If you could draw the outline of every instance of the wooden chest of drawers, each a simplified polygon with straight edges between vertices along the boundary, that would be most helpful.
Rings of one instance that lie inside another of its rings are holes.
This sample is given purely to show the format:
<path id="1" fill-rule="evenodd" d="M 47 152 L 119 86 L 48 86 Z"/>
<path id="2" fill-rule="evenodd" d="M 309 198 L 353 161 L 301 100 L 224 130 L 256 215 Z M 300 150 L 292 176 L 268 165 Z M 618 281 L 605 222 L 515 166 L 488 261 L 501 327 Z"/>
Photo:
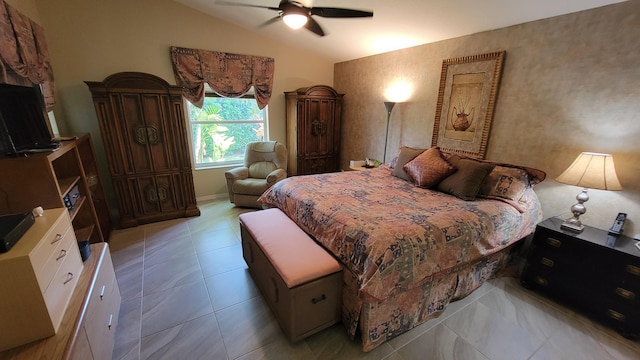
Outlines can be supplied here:
<path id="1" fill-rule="evenodd" d="M 38 217 L 33 225 L 10 251 L 0 255 L 0 338 L 0 351 L 4 350 L 55 334 L 61 323 L 63 315 L 81 274 L 83 267 L 76 240 L 67 209 L 53 209 L 44 211 L 44 216 Z"/>
<path id="2" fill-rule="evenodd" d="M 607 246 L 607 231 L 586 226 L 584 231 L 578 234 L 561 229 L 562 220 L 558 218 L 551 218 L 542 222 L 537 226 L 521 280 L 524 285 L 559 300 L 616 329 L 625 336 L 634 337 L 640 333 L 640 252 L 634 246 L 634 240 L 624 236 L 620 236 L 613 247 Z"/>

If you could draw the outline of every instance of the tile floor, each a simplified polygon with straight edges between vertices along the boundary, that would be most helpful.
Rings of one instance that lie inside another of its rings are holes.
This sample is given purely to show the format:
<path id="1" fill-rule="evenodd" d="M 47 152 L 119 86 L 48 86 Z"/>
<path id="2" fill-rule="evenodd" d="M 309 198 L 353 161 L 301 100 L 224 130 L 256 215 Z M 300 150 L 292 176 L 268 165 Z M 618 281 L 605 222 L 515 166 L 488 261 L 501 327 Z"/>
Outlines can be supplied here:
<path id="1" fill-rule="evenodd" d="M 201 217 L 167 221 L 113 232 L 110 242 L 112 256 L 122 297 L 120 320 L 117 330 L 113 359 L 383 359 L 391 360 L 416 359 L 640 359 L 640 342 L 628 340 L 572 311 L 522 288 L 516 279 L 506 278 L 491 280 L 465 299 L 451 304 L 444 314 L 382 345 L 369 353 L 363 353 L 359 343 L 349 340 L 343 327 L 339 324 L 295 344 L 287 341 L 252 280 L 242 257 L 237 215 L 248 210 L 234 207 L 225 200 L 200 203 Z"/>

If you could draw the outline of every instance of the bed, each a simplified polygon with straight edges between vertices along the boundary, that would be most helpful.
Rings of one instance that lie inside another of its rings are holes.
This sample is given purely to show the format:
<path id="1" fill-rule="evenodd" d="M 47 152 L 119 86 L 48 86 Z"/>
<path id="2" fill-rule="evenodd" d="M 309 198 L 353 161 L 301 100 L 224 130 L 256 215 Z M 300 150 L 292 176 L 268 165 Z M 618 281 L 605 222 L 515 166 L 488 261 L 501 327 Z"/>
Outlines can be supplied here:
<path id="1" fill-rule="evenodd" d="M 522 239 L 531 234 L 542 217 L 540 204 L 533 190 L 533 185 L 545 178 L 543 173 L 535 169 L 463 159 L 490 167 L 473 199 L 464 200 L 454 191 L 439 185 L 455 175 L 448 174 L 436 187 L 417 186 L 411 175 L 409 179 L 397 176 L 399 168 L 407 169 L 406 162 L 392 167 L 385 165 L 374 169 L 292 177 L 276 184 L 259 199 L 263 206 L 279 208 L 341 262 L 344 268 L 342 319 L 352 339 L 360 331 L 364 351 L 369 351 L 386 341 L 440 315 L 451 301 L 465 297 L 489 279 L 506 271 L 512 251 Z M 487 188 L 491 186 L 504 194 L 505 180 L 520 186 L 505 197 Z M 456 177 L 463 172 L 459 166 Z"/>

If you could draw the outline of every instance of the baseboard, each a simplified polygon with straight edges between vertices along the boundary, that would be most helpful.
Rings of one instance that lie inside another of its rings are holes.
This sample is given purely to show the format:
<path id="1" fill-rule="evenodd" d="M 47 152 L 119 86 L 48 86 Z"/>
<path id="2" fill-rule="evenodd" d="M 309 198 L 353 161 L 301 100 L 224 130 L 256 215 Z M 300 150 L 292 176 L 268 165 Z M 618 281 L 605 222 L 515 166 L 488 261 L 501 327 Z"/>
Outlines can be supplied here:
<path id="1" fill-rule="evenodd" d="M 215 194 L 213 195 L 209 195 L 198 197 L 196 197 L 196 201 L 198 202 L 205 201 L 209 201 L 223 199 L 228 199 L 228 194 Z"/>

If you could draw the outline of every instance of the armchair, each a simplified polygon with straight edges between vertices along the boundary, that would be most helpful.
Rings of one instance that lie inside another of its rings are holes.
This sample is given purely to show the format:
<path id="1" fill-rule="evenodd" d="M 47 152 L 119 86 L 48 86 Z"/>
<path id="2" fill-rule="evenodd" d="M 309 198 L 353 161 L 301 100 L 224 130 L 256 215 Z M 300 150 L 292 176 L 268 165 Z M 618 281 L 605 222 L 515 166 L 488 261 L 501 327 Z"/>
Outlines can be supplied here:
<path id="1" fill-rule="evenodd" d="M 272 141 L 268 142 L 254 142 L 247 144 L 245 153 L 244 166 L 239 167 L 226 171 L 225 174 L 230 202 L 237 206 L 246 207 L 262 208 L 256 201 L 260 196 L 275 183 L 287 177 L 287 152 L 286 148 L 283 144 Z"/>

